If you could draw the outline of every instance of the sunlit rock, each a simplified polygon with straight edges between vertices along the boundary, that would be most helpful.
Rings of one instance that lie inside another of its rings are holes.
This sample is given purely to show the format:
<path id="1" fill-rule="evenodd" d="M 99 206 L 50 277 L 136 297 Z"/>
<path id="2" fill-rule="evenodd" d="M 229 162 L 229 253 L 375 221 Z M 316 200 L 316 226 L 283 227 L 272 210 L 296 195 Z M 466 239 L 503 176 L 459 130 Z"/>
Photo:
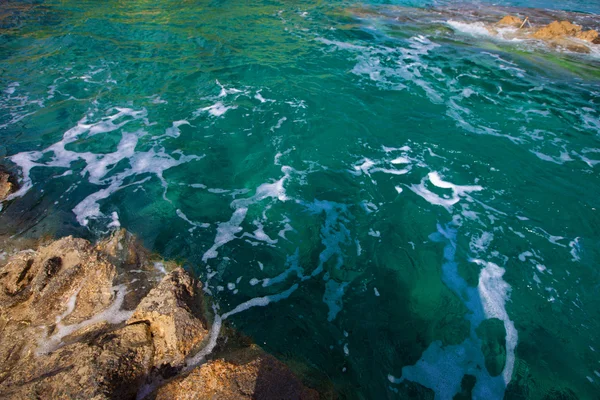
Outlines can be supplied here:
<path id="1" fill-rule="evenodd" d="M 504 17 L 497 23 L 497 25 L 502 26 L 508 26 L 519 27 L 523 24 L 523 20 L 517 17 L 509 15 L 508 15 Z"/>

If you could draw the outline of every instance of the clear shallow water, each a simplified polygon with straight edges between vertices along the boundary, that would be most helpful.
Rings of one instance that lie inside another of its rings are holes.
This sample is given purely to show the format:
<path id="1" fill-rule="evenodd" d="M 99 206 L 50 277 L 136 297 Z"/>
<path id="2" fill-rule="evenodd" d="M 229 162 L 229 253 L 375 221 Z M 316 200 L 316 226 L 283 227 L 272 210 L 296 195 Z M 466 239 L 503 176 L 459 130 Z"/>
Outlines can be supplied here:
<path id="1" fill-rule="evenodd" d="M 434 12 L 376 4 L 325 2 L 161 2 L 160 7 L 141 2 L 68 2 L 7 3 L 0 17 L 0 156 L 22 179 L 23 189 L 0 213 L 0 228 L 7 233 L 99 236 L 120 225 L 139 235 L 150 249 L 182 261 L 201 276 L 221 316 L 269 350 L 300 369 L 314 368 L 315 381 L 327 377 L 342 398 L 472 398 L 592 399 L 600 392 L 599 214 L 600 200 L 600 75 L 597 55 L 559 53 L 532 42 L 504 42 L 472 30 L 473 6 L 461 6 L 464 22 L 448 9 Z M 590 2 L 573 3 L 579 11 L 600 12 Z M 594 27 L 597 17 L 576 15 Z M 483 7 L 481 15 L 497 12 Z"/>

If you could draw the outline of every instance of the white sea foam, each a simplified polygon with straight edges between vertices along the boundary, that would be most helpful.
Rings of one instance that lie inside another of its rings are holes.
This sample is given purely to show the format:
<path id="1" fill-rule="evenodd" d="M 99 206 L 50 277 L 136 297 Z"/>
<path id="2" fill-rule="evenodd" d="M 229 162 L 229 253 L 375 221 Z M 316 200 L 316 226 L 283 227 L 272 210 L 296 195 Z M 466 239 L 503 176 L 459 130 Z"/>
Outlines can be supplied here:
<path id="1" fill-rule="evenodd" d="M 526 251 L 518 255 L 518 259 L 523 262 L 525 262 L 527 258 L 533 256 L 533 253 L 529 251 Z"/>
<path id="2" fill-rule="evenodd" d="M 388 147 L 384 146 L 381 148 L 387 153 L 393 152 L 402 151 L 406 152 L 411 150 L 412 149 L 408 146 L 404 146 L 399 148 L 392 147 Z"/>
<path id="3" fill-rule="evenodd" d="M 167 273 L 167 271 L 163 262 L 154 262 L 153 265 L 156 270 L 162 275 L 166 275 Z"/>
<path id="4" fill-rule="evenodd" d="M 398 157 L 391 161 L 392 164 L 406 164 L 410 163 L 410 159 L 409 159 L 405 157 Z"/>
<path id="5" fill-rule="evenodd" d="M 219 101 L 212 105 L 207 107 L 201 108 L 196 112 L 196 115 L 200 115 L 202 112 L 206 112 L 215 117 L 219 117 L 225 114 L 228 110 L 238 108 L 235 106 L 226 106 L 221 102 Z"/>
<path id="6" fill-rule="evenodd" d="M 491 242 L 494 238 L 493 234 L 489 232 L 482 232 L 480 236 L 473 235 L 469 244 L 469 248 L 474 254 L 478 254 L 485 253 Z"/>
<path id="7" fill-rule="evenodd" d="M 205 252 L 202 259 L 206 263 L 209 259 L 217 257 L 218 254 L 217 249 L 222 246 L 235 239 L 236 238 L 236 234 L 242 231 L 241 224 L 245 218 L 247 212 L 247 208 L 239 207 L 241 208 L 236 209 L 229 221 L 220 223 L 218 225 L 216 234 L 213 245 L 210 249 Z"/>
<path id="8" fill-rule="evenodd" d="M 355 53 L 357 62 L 352 71 L 356 75 L 367 77 L 381 87 L 394 90 L 405 90 L 411 85 L 422 89 L 430 100 L 435 103 L 443 103 L 443 98 L 433 86 L 422 77 L 424 73 L 432 73 L 433 69 L 428 70 L 426 63 L 422 61 L 421 56 L 427 55 L 430 51 L 440 46 L 424 36 L 420 35 L 412 37 L 408 41 L 406 47 L 363 46 L 337 41 L 333 41 L 321 38 L 316 40 L 330 46 L 334 46 L 338 49 Z"/>
<path id="9" fill-rule="evenodd" d="M 572 257 L 572 262 L 577 262 L 581 260 L 580 256 L 580 252 L 581 246 L 579 237 L 577 237 L 569 243 L 569 247 L 571 248 L 570 253 Z"/>
<path id="10" fill-rule="evenodd" d="M 200 227 L 201 228 L 207 228 L 211 225 L 207 223 L 198 223 L 191 220 L 179 209 L 177 209 L 176 212 L 177 216 L 178 216 L 185 221 L 192 225 L 192 228 L 190 228 L 190 232 L 193 232 L 196 228 Z"/>
<path id="11" fill-rule="evenodd" d="M 102 217 L 99 201 L 107 198 L 117 191 L 132 185 L 144 183 L 150 178 L 146 177 L 132 183 L 124 184 L 126 179 L 134 176 L 152 174 L 159 179 L 166 191 L 167 184 L 162 175 L 165 170 L 190 161 L 200 159 L 200 156 L 187 156 L 180 154 L 175 158 L 166 153 L 164 149 L 155 147 L 147 151 L 136 151 L 139 138 L 146 134 L 142 129 L 131 133 L 124 132 L 115 152 L 103 154 L 96 154 L 89 152 L 80 153 L 65 149 L 67 145 L 85 137 L 89 137 L 115 131 L 136 120 L 146 120 L 146 110 L 135 110 L 127 108 L 115 108 L 110 110 L 116 112 L 94 123 L 88 123 L 88 116 L 79 121 L 77 125 L 64 133 L 62 140 L 41 151 L 22 152 L 10 157 L 11 161 L 18 165 L 21 169 L 22 177 L 20 190 L 11 195 L 9 199 L 22 196 L 30 190 L 33 185 L 31 177 L 31 170 L 36 167 L 49 167 L 70 168 L 72 163 L 78 160 L 82 160 L 87 164 L 81 173 L 94 185 L 105 185 L 107 186 L 91 194 L 76 205 L 73 210 L 79 223 L 85 226 L 89 223 L 90 219 Z M 122 171 L 109 176 L 118 164 L 125 160 L 129 162 L 129 167 Z M 44 162 L 40 161 L 46 154 L 52 154 L 52 159 Z M 112 218 L 113 226 L 117 222 Z M 177 121 L 174 126 L 178 125 Z"/>
<path id="12" fill-rule="evenodd" d="M 287 119 L 287 117 L 283 117 L 278 120 L 278 122 L 272 127 L 270 128 L 271 132 L 275 132 L 273 131 L 280 129 L 282 125 Z"/>
<path id="13" fill-rule="evenodd" d="M 506 333 L 506 362 L 502 374 L 506 386 L 511 381 L 515 360 L 515 350 L 518 339 L 518 335 L 513 323 L 510 319 L 506 310 L 505 304 L 508 298 L 511 288 L 502 278 L 506 270 L 493 263 L 480 260 L 474 260 L 477 264 L 485 266 L 480 272 L 479 283 L 477 288 L 486 318 L 496 318 L 503 321 Z"/>
<path id="14" fill-rule="evenodd" d="M 326 262 L 333 258 L 337 261 L 334 266 L 337 270 L 342 266 L 344 261 L 343 253 L 341 246 L 349 243 L 350 237 L 350 232 L 345 225 L 349 220 L 343 215 L 347 212 L 347 206 L 339 203 L 327 201 L 316 200 L 312 203 L 305 205 L 312 214 L 325 214 L 325 219 L 320 231 L 321 241 L 324 246 L 323 250 L 319 255 L 319 265 L 312 271 L 311 276 L 316 276 L 322 272 Z"/>
<path id="15" fill-rule="evenodd" d="M 470 192 L 483 190 L 483 187 L 476 185 L 468 185 L 466 186 L 458 185 L 442 180 L 437 172 L 430 172 L 427 177 L 422 179 L 419 185 L 412 184 L 408 188 L 431 204 L 442 206 L 449 210 L 450 210 L 453 205 L 459 202 L 462 197 L 467 197 Z M 439 188 L 446 189 L 450 189 L 453 194 L 449 197 L 443 197 L 433 192 L 426 187 L 426 179 L 430 180 L 430 183 Z"/>
<path id="16" fill-rule="evenodd" d="M 287 269 L 277 276 L 271 278 L 267 278 L 263 279 L 262 284 L 263 287 L 267 287 L 279 283 L 284 282 L 288 277 L 295 273 L 298 278 L 305 279 L 303 274 L 304 270 L 299 264 L 299 248 L 297 248 L 295 253 L 291 256 L 288 256 L 286 262 Z"/>
<path id="17" fill-rule="evenodd" d="M 286 233 L 289 232 L 295 232 L 295 230 L 290 224 L 291 220 L 286 216 L 284 216 L 284 220 L 283 221 L 284 227 L 278 232 L 278 236 L 282 238 L 287 240 Z"/>
<path id="18" fill-rule="evenodd" d="M 278 239 L 272 239 L 265 233 L 263 224 L 260 221 L 256 220 L 252 223 L 258 228 L 251 234 L 246 232 L 241 236 L 244 237 L 249 237 L 259 241 L 261 241 L 271 245 L 274 245 L 278 243 Z"/>
<path id="19" fill-rule="evenodd" d="M 286 290 L 278 294 L 261 297 L 257 297 L 240 304 L 230 311 L 221 315 L 218 315 L 214 307 L 215 317 L 211 329 L 208 342 L 203 349 L 202 349 L 186 361 L 187 366 L 185 370 L 189 370 L 200 363 L 204 362 L 206 356 L 212 352 L 217 343 L 218 336 L 223 322 L 224 321 L 231 316 L 247 310 L 253 307 L 264 307 L 271 303 L 277 302 L 287 298 L 298 288 L 298 284 L 295 284 Z"/>
<path id="20" fill-rule="evenodd" d="M 108 165 L 109 160 L 113 164 L 120 159 L 132 155 L 131 142 L 137 142 L 137 138 L 131 136 L 136 134 L 124 135 L 117 152 L 106 155 L 108 158 L 106 163 L 103 156 L 90 153 L 79 153 L 65 149 L 66 145 L 79 139 L 82 135 L 93 136 L 98 134 L 111 132 L 120 128 L 135 119 L 143 118 L 147 115 L 145 110 L 138 111 L 124 108 L 114 108 L 118 112 L 102 119 L 98 123 L 88 124 L 87 116 L 79 121 L 76 127 L 70 129 L 64 133 L 62 140 L 41 151 L 22 152 L 11 156 L 10 160 L 21 168 L 22 176 L 21 189 L 9 196 L 9 199 L 23 196 L 32 186 L 30 174 L 31 169 L 35 167 L 57 167 L 68 168 L 74 161 L 82 159 L 89 164 L 95 164 L 96 168 L 100 170 Z M 53 154 L 51 161 L 45 163 L 37 162 L 47 153 Z M 113 122 L 121 118 L 125 119 L 119 123 Z"/>
<path id="21" fill-rule="evenodd" d="M 381 233 L 378 231 L 376 231 L 371 228 L 370 229 L 367 235 L 377 238 L 381 237 Z"/>
<path id="22" fill-rule="evenodd" d="M 40 341 L 37 351 L 38 355 L 51 352 L 57 349 L 62 342 L 63 338 L 78 331 L 83 328 L 101 322 L 107 322 L 111 324 L 117 324 L 126 320 L 132 315 L 133 311 L 127 311 L 121 309 L 126 293 L 126 289 L 125 285 L 118 285 L 112 289 L 117 291 L 113 302 L 108 308 L 86 320 L 72 325 L 63 325 L 62 320 L 72 313 L 75 308 L 77 297 L 80 291 L 78 290 L 69 298 L 65 312 L 56 318 L 56 326 L 53 335 Z"/>
<path id="23" fill-rule="evenodd" d="M 218 224 L 217 231 L 213 244 L 210 249 L 205 252 L 202 259 L 205 263 L 210 259 L 216 258 L 218 255 L 217 249 L 239 237 L 235 236 L 243 230 L 241 225 L 245 218 L 249 207 L 254 204 L 263 200 L 270 198 L 278 199 L 280 201 L 284 201 L 288 200 L 284 186 L 285 181 L 289 179 L 292 169 L 284 165 L 281 169 L 284 174 L 282 178 L 272 183 L 262 183 L 256 190 L 255 194 L 249 198 L 236 199 L 231 204 L 234 211 L 229 221 Z M 255 231 L 254 237 L 273 242 L 260 228 Z"/>
<path id="24" fill-rule="evenodd" d="M 111 217 L 111 222 L 106 226 L 109 228 L 118 228 L 121 226 L 117 212 L 112 212 Z"/>
<path id="25" fill-rule="evenodd" d="M 178 120 L 180 121 L 175 121 L 172 123 L 172 127 L 166 129 L 165 134 L 168 136 L 175 138 L 179 137 L 181 133 L 179 127 L 183 125 L 190 125 L 190 123 L 186 120 Z"/>
<path id="26" fill-rule="evenodd" d="M 403 169 L 399 169 L 379 167 L 375 166 L 380 162 L 375 162 L 367 158 L 364 158 L 361 164 L 353 166 L 355 172 L 351 172 L 355 175 L 362 173 L 370 177 L 371 177 L 371 174 L 379 172 L 388 174 L 397 175 L 403 175 L 408 173 L 411 169 L 410 165 Z M 391 164 L 402 164 L 399 162 L 393 163 L 393 160 Z M 410 160 L 407 161 L 410 162 Z"/>
<path id="27" fill-rule="evenodd" d="M 478 36 L 492 36 L 491 32 L 487 28 L 483 22 L 477 22 L 469 23 L 457 21 L 450 20 L 446 23 L 455 30 L 459 32 L 464 33 L 471 35 Z"/>

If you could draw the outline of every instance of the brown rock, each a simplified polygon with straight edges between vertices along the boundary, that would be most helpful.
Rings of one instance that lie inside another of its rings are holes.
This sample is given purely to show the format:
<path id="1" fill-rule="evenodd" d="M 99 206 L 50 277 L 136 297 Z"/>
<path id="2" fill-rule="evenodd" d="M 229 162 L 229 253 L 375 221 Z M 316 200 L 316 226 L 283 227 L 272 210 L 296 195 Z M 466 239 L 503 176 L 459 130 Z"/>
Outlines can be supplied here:
<path id="1" fill-rule="evenodd" d="M 215 360 L 194 369 L 190 374 L 176 378 L 159 388 L 155 393 L 155 400 L 195 400 L 208 399 L 231 400 L 273 400 L 277 399 L 296 400 L 309 400 L 318 399 L 319 395 L 315 390 L 306 388 L 298 378 L 282 363 L 273 357 L 263 353 L 263 355 L 248 362 L 239 364 L 221 359 Z"/>
<path id="2" fill-rule="evenodd" d="M 0 201 L 4 200 L 18 188 L 16 182 L 6 170 L 0 166 Z"/>
<path id="3" fill-rule="evenodd" d="M 116 301 L 118 297 L 111 283 L 115 275 L 115 267 L 94 251 L 90 243 L 84 240 L 67 237 L 54 242 L 35 251 L 25 251 L 12 256 L 0 271 L 0 353 L 0 359 L 6 360 L 0 364 L 0 383 L 8 377 L 15 375 L 14 369 L 33 367 L 40 362 L 36 354 L 54 351 L 64 343 L 69 343 L 71 335 L 82 328 L 88 328 L 103 318 L 93 318 L 105 312 L 108 320 L 114 319 L 119 316 Z M 115 311 L 110 315 L 107 311 Z"/>
<path id="4" fill-rule="evenodd" d="M 599 35 L 597 31 L 595 30 L 589 30 L 578 33 L 576 36 L 579 39 L 592 43 L 596 43 L 599 39 Z"/>
<path id="5" fill-rule="evenodd" d="M 202 317 L 204 313 L 200 283 L 192 278 L 180 268 L 178 268 L 165 277 L 156 288 L 152 289 L 148 295 L 143 299 L 127 323 L 144 322 L 148 324 L 153 336 L 155 351 L 155 361 L 156 365 L 182 366 L 185 358 L 193 348 L 198 346 L 208 333 L 206 320 Z"/>
<path id="6" fill-rule="evenodd" d="M 115 399 L 132 399 L 150 392 L 167 379 L 180 373 L 194 350 L 201 347 L 208 334 L 200 283 L 180 268 L 174 270 L 157 283 L 156 275 L 161 273 L 150 260 L 151 256 L 128 232 L 120 231 L 93 247 L 87 240 L 66 237 L 39 248 L 14 254 L 0 269 L 0 398 Z M 219 399 L 316 399 L 319 395 L 314 390 L 306 388 L 286 366 L 245 340 L 231 340 L 235 335 L 220 340 L 219 357 L 227 357 L 195 368 L 186 376 L 176 377 L 155 392 L 160 398 Z M 136 288 L 135 283 L 142 281 L 149 289 Z M 231 350 L 235 343 L 241 344 L 241 349 Z"/>
<path id="7" fill-rule="evenodd" d="M 573 24 L 567 21 L 555 21 L 541 28 L 534 32 L 533 37 L 538 39 L 547 40 L 555 39 L 570 36 L 575 36 L 582 32 L 582 27 L 578 25 Z"/>
<path id="8" fill-rule="evenodd" d="M 41 326 L 56 323 L 56 318 L 66 311 L 68 302 L 74 295 L 76 299 L 75 307 L 65 318 L 65 322 L 72 323 L 88 319 L 110 305 L 114 297 L 112 281 L 116 272 L 115 267 L 98 254 L 86 240 L 67 237 L 41 248 L 36 252 L 22 252 L 10 259 L 0 273 L 0 308 L 12 307 L 5 311 L 10 313 L 12 319 L 26 318 Z"/>
<path id="9" fill-rule="evenodd" d="M 523 24 L 523 20 L 517 17 L 508 15 L 504 17 L 497 23 L 497 25 L 502 26 L 508 26 L 519 27 Z"/>
<path id="10" fill-rule="evenodd" d="M 75 398 L 114 399 L 135 399 L 137 389 L 150 371 L 153 349 L 149 330 L 143 323 L 128 326 L 101 335 L 87 343 L 75 343 L 61 348 L 53 353 L 41 355 L 35 358 L 34 362 L 20 363 L 16 366 L 0 385 L 0 398 L 49 398 L 70 399 Z"/>
<path id="11" fill-rule="evenodd" d="M 121 229 L 116 231 L 110 236 L 96 245 L 96 250 L 102 253 L 112 263 L 117 267 L 118 276 L 115 279 L 115 284 L 125 284 L 128 289 L 124 299 L 124 306 L 128 309 L 134 309 L 139 304 L 141 300 L 163 278 L 167 270 L 172 270 L 177 267 L 176 263 L 170 261 L 166 262 L 149 252 L 140 242 L 136 237 L 124 229 Z"/>
<path id="12" fill-rule="evenodd" d="M 139 306 L 138 315 L 144 316 L 149 313 L 148 321 L 142 318 L 125 325 L 125 321 L 133 314 L 133 309 L 126 308 L 125 297 L 134 280 L 145 280 L 150 286 L 143 294 L 147 294 L 155 280 L 147 278 L 153 274 L 163 274 L 142 256 L 138 255 L 135 239 L 128 234 L 118 232 L 110 238 L 94 247 L 86 240 L 67 237 L 35 250 L 23 251 L 12 256 L 0 270 L 0 377 L 0 397 L 23 398 L 35 397 L 52 398 L 135 398 L 138 388 L 166 361 L 182 362 L 190 348 L 205 336 L 206 330 L 200 317 L 191 316 L 196 304 L 201 304 L 201 292 L 196 290 L 195 281 L 182 270 L 178 270 L 163 280 L 146 302 L 131 303 L 133 307 Z M 137 270 L 126 271 L 125 267 L 130 265 L 134 259 Z M 121 253 L 128 255 L 121 259 Z"/>

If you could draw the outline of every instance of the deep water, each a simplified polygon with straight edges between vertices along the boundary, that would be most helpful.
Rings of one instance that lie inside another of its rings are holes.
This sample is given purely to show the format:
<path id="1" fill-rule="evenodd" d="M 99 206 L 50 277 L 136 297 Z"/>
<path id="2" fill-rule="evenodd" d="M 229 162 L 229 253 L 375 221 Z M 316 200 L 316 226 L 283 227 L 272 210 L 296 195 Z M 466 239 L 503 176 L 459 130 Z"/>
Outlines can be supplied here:
<path id="1" fill-rule="evenodd" d="M 180 261 L 200 275 L 217 314 L 321 387 L 331 384 L 342 399 L 597 399 L 600 389 L 600 51 L 579 55 L 531 41 L 504 41 L 482 33 L 475 22 L 514 13 L 547 23 L 558 10 L 587 14 L 556 14 L 597 29 L 600 25 L 598 1 L 500 1 L 495 4 L 411 1 L 365 3 L 344 1 L 68 1 L 2 2 L 0 10 L 0 149 L 1 163 L 21 178 L 21 190 L 1 206 L 0 233 L 27 236 L 47 234 L 99 237 L 121 226 L 138 235 L 151 250 Z"/>

